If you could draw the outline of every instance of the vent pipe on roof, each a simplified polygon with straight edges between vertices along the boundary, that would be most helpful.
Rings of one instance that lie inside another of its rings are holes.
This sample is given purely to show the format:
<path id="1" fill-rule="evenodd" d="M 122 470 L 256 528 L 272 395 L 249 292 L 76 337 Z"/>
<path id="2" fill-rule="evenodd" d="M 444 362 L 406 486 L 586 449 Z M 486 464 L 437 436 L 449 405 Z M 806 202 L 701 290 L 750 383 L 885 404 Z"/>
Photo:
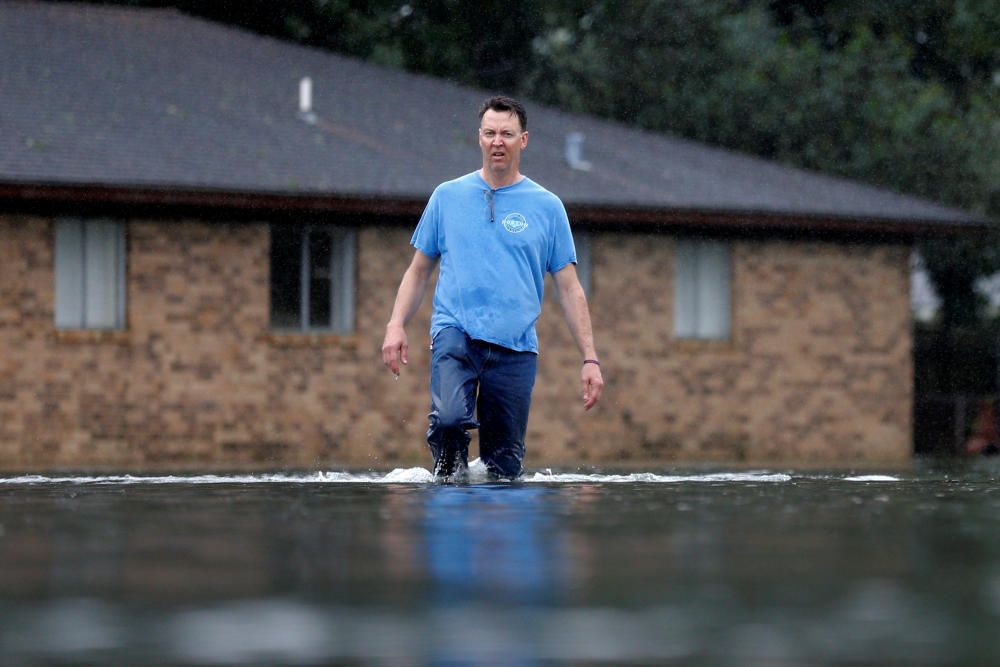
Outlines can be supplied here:
<path id="1" fill-rule="evenodd" d="M 583 143 L 586 136 L 581 132 L 571 132 L 566 135 L 565 152 L 565 158 L 569 167 L 575 170 L 584 171 L 590 171 L 592 166 L 590 162 L 583 159 Z"/>
<path id="2" fill-rule="evenodd" d="M 299 87 L 299 116 L 306 122 L 312 124 L 316 122 L 316 116 L 312 110 L 312 81 L 310 77 L 304 77 L 300 80 Z"/>

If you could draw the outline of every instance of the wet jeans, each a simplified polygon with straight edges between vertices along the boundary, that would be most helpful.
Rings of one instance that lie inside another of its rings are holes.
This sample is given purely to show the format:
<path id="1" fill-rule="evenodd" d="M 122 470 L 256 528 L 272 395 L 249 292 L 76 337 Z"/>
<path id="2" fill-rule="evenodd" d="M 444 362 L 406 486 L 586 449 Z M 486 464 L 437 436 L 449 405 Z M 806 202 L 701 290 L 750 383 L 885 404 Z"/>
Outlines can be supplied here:
<path id="1" fill-rule="evenodd" d="M 493 344 L 471 339 L 460 329 L 449 327 L 438 332 L 433 341 L 430 388 L 432 405 L 427 440 L 435 462 L 435 475 L 447 476 L 463 472 L 467 467 L 470 429 L 479 429 L 480 458 L 493 477 L 512 479 L 521 475 L 525 446 L 524 441 L 537 364 L 537 355 L 531 352 L 518 352 Z"/>

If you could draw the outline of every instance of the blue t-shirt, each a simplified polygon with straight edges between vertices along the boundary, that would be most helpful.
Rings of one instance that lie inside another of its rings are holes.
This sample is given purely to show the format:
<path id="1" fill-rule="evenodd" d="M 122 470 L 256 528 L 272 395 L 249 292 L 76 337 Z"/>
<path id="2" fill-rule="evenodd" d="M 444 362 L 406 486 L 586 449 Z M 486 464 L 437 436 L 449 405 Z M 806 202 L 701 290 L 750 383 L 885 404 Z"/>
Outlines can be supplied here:
<path id="1" fill-rule="evenodd" d="M 535 324 L 541 312 L 545 272 L 555 273 L 577 259 L 566 210 L 559 198 L 527 177 L 515 184 L 493 190 L 477 171 L 438 186 L 430 198 L 411 240 L 413 246 L 431 258 L 441 257 L 430 333 L 432 340 L 438 331 L 449 326 L 457 327 L 473 338 L 519 351 L 538 352 Z"/>

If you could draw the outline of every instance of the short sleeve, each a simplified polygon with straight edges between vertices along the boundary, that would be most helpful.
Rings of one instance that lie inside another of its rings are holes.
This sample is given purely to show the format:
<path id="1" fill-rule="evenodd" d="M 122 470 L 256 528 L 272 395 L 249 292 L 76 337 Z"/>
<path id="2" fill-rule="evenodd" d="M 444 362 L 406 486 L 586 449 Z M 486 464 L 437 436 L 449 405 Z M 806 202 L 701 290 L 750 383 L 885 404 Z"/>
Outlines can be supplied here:
<path id="1" fill-rule="evenodd" d="M 439 240 L 440 220 L 440 206 L 437 188 L 429 199 L 411 239 L 410 244 L 429 257 L 434 258 L 441 256 Z"/>
<path id="2" fill-rule="evenodd" d="M 577 259 L 575 247 L 569 222 L 565 209 L 561 202 L 557 200 L 553 217 L 552 238 L 546 272 L 555 273 L 571 263 L 576 263 Z"/>

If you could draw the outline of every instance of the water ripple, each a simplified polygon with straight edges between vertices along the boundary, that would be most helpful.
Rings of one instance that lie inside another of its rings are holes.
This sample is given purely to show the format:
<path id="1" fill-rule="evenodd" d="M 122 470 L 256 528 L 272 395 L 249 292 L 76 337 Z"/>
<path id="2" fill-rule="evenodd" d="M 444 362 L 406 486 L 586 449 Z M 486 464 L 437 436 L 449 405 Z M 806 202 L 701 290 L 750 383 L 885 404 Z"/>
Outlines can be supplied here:
<path id="1" fill-rule="evenodd" d="M 308 474 L 273 474 L 140 475 L 57 476 L 31 475 L 0 477 L 0 485 L 44 485 L 57 484 L 80 485 L 208 485 L 231 484 L 316 484 L 339 483 L 412 484 L 434 483 L 435 478 L 429 470 L 418 467 L 396 469 L 384 474 L 375 472 L 319 472 Z M 790 482 L 793 476 L 784 473 L 748 472 L 689 474 L 661 474 L 649 472 L 640 472 L 628 474 L 570 473 L 555 473 L 548 470 L 525 476 L 520 482 L 527 483 L 566 484 L 589 483 L 733 483 Z M 474 461 L 470 466 L 469 483 L 489 482 L 485 467 Z"/>

